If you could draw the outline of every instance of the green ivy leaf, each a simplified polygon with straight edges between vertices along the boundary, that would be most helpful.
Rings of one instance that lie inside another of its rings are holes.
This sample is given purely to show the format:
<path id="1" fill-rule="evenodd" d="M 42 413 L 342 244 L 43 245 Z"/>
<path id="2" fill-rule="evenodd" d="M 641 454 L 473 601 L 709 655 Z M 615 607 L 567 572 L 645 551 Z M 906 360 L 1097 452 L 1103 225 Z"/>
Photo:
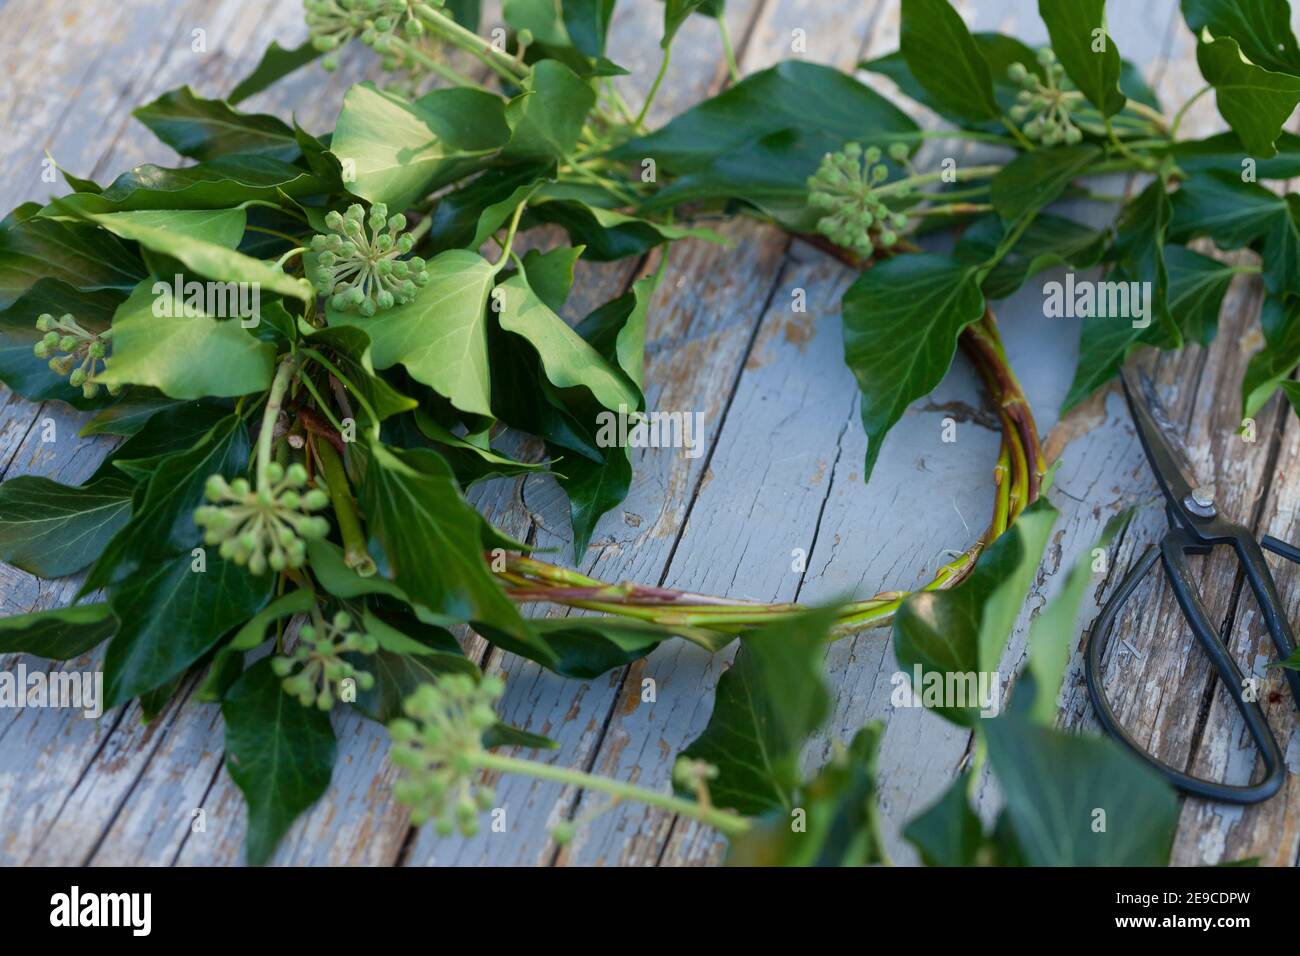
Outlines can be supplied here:
<path id="1" fill-rule="evenodd" d="M 1086 143 L 1078 145 L 1035 150 L 1020 154 L 997 173 L 991 181 L 991 202 L 1003 221 L 1009 224 L 1031 215 L 1059 198 L 1072 179 L 1082 174 L 1102 153 L 1098 146 Z"/>
<path id="2" fill-rule="evenodd" d="M 332 361 L 347 378 L 349 384 L 357 389 L 381 421 L 416 408 L 418 404 L 417 400 L 402 394 L 387 381 L 376 373 L 373 363 L 371 340 L 364 327 L 358 326 L 339 325 L 312 331 L 305 339 L 312 347 L 329 349 L 333 354 Z"/>
<path id="3" fill-rule="evenodd" d="M 577 201 L 554 197 L 564 194 L 544 186 L 529 203 L 528 214 L 532 220 L 560 225 L 568 232 L 571 243 L 584 246 L 584 257 L 593 261 L 609 261 L 642 254 L 663 243 L 686 238 L 693 238 L 720 243 L 724 241 L 709 229 L 674 226 Z"/>
<path id="4" fill-rule="evenodd" d="M 1168 307 L 1168 275 L 1164 249 L 1173 210 L 1168 195 L 1168 184 L 1162 173 L 1145 188 L 1125 209 L 1119 221 L 1112 255 L 1120 268 L 1113 278 L 1151 283 L 1150 325 L 1141 331 L 1144 340 L 1165 348 L 1176 348 L 1182 345 L 1182 328 Z"/>
<path id="5" fill-rule="evenodd" d="M 1182 0 L 1181 6 L 1183 17 L 1192 33 L 1199 38 L 1205 29 L 1213 36 L 1231 37 L 1240 45 L 1241 51 L 1251 62 L 1272 71 L 1300 76 L 1300 51 L 1290 25 L 1290 7 L 1287 0 Z"/>
<path id="6" fill-rule="evenodd" d="M 1244 418 L 1254 417 L 1300 363 L 1300 304 L 1293 298 L 1281 299 L 1270 296 L 1265 301 L 1260 318 L 1266 334 L 1266 345 L 1251 357 L 1242 381 L 1242 413 Z"/>
<path id="7" fill-rule="evenodd" d="M 1216 332 L 1218 317 L 1224 297 L 1237 271 L 1236 267 L 1193 251 L 1184 246 L 1170 245 L 1165 247 L 1164 259 L 1168 274 L 1168 305 L 1171 314 L 1183 317 L 1184 331 L 1188 338 L 1204 346 L 1209 344 Z"/>
<path id="8" fill-rule="evenodd" d="M 751 817 L 772 810 L 791 810 L 800 781 L 799 758 L 804 742 L 826 717 L 830 700 L 821 675 L 824 642 L 837 613 L 835 607 L 820 609 L 742 635 L 741 646 L 731 667 L 719 678 L 712 715 L 703 733 L 683 751 L 683 756 L 716 765 L 719 775 L 709 783 L 713 803 Z"/>
<path id="9" fill-rule="evenodd" d="M 202 314 L 187 318 L 184 304 L 173 301 L 171 283 L 144 281 L 118 310 L 113 325 L 112 349 L 106 370 L 97 378 L 106 385 L 149 385 L 175 399 L 197 399 L 209 396 L 238 396 L 268 389 L 274 373 L 275 347 L 250 335 L 236 319 L 218 319 Z"/>
<path id="10" fill-rule="evenodd" d="M 1278 220 L 1290 213 L 1286 199 L 1257 184 L 1242 182 L 1238 175 L 1220 170 L 1211 170 L 1192 175 L 1182 184 L 1173 198 L 1173 217 L 1169 231 L 1171 240 L 1184 242 L 1198 236 L 1207 235 L 1222 249 L 1228 250 L 1242 247 L 1268 234 Z"/>
<path id="11" fill-rule="evenodd" d="M 1065 218 L 1042 213 L 1034 218 L 1009 250 L 999 257 L 999 249 L 1008 232 L 998 216 L 989 216 L 979 219 L 966 229 L 954 250 L 954 257 L 974 265 L 996 260 L 996 264 L 982 282 L 982 290 L 988 299 L 1003 299 L 1014 293 L 1032 276 L 1046 269 L 1062 265 L 1083 269 L 1093 266 L 1100 260 L 1106 245 L 1106 233 Z"/>
<path id="12" fill-rule="evenodd" d="M 879 745 L 884 733 L 884 723 L 875 720 L 858 731 L 850 745 L 837 751 L 814 779 L 801 787 L 797 805 L 806 812 L 805 830 L 795 831 L 788 812 L 776 809 L 762 818 L 747 832 L 731 840 L 725 865 L 753 867 L 786 866 L 864 866 L 884 862 L 884 849 L 879 841 L 876 779 Z"/>
<path id="13" fill-rule="evenodd" d="M 1120 90 L 1121 59 L 1113 40 L 1104 31 L 1104 0 L 1039 0 L 1039 12 L 1047 27 L 1052 47 L 1069 77 L 1075 85 L 1104 116 L 1112 116 L 1124 107 L 1126 98 Z"/>
<path id="14" fill-rule="evenodd" d="M 1028 866 L 1167 866 L 1179 816 L 1179 799 L 1159 775 L 1115 743 L 1101 738 L 1069 735 L 1010 715 L 980 723 L 987 740 L 990 763 L 1006 800 L 1008 822 Z M 1105 830 L 1094 829 L 1095 811 L 1105 811 Z"/>
<path id="15" fill-rule="evenodd" d="M 310 39 L 295 48 L 284 48 L 276 41 L 272 41 L 262 56 L 254 70 L 233 89 L 227 99 L 228 104 L 234 105 L 260 92 L 279 80 L 319 57 L 322 53 L 316 50 Z"/>
<path id="16" fill-rule="evenodd" d="M 206 160 L 229 154 L 247 154 L 268 155 L 285 162 L 293 162 L 301 153 L 293 130 L 276 117 L 264 114 L 245 114 L 234 109 L 225 101 L 200 98 L 188 85 L 164 94 L 152 102 L 133 111 L 133 115 L 151 130 L 157 137 L 182 155 L 199 160 Z"/>
<path id="17" fill-rule="evenodd" d="M 1221 37 L 1208 42 L 1198 42 L 1197 61 L 1203 76 L 1215 89 L 1218 109 L 1249 152 L 1262 158 L 1272 157 L 1276 152 L 1275 143 L 1284 125 L 1300 102 L 1300 77 L 1271 71 L 1243 60 L 1237 41 L 1229 37 Z"/>
<path id="18" fill-rule="evenodd" d="M 715 160 L 757 139 L 787 129 L 818 130 L 837 145 L 852 141 L 867 143 L 918 130 L 915 122 L 890 102 L 838 68 L 796 60 L 788 60 L 749 76 L 716 96 L 679 115 L 660 130 L 625 144 L 612 153 L 616 158 L 638 162 L 652 157 L 660 169 L 679 175 L 708 170 Z M 809 109 L 813 103 L 829 105 L 827 109 Z"/>
<path id="19" fill-rule="evenodd" d="M 1251 157 L 1238 136 L 1230 131 L 1198 140 L 1184 140 L 1172 145 L 1167 151 L 1184 171 L 1190 174 L 1216 170 L 1241 169 L 1244 161 L 1249 158 L 1253 162 L 1257 178 L 1264 180 L 1289 179 L 1300 176 L 1300 137 L 1284 130 L 1275 142 L 1277 154 L 1270 158 Z"/>
<path id="20" fill-rule="evenodd" d="M 141 262 L 120 243 L 89 224 L 78 222 L 62 222 L 35 216 L 0 229 L 0 309 L 7 309 L 42 278 L 56 279 L 73 289 L 85 292 L 108 290 L 130 291 L 147 274 Z"/>
<path id="21" fill-rule="evenodd" d="M 226 768 L 244 796 L 248 807 L 248 828 L 244 844 L 249 865 L 264 865 L 296 818 L 320 798 L 329 786 L 336 754 L 336 742 L 328 714 L 313 708 L 305 708 L 282 689 L 280 679 L 272 672 L 268 658 L 252 666 L 229 690 L 222 704 L 226 738 Z"/>
<path id="22" fill-rule="evenodd" d="M 0 483 L 0 559 L 39 577 L 56 578 L 76 572 L 96 560 L 114 534 L 130 519 L 133 484 L 121 478 L 103 477 L 80 487 L 67 486 L 44 477 L 25 475 Z"/>
<path id="23" fill-rule="evenodd" d="M 495 268 L 478 254 L 467 250 L 448 250 L 427 262 L 428 283 L 418 290 L 412 302 L 389 309 L 368 318 L 357 313 L 328 310 L 329 324 L 360 327 L 370 336 L 372 361 L 379 370 L 401 363 L 415 380 L 432 388 L 463 412 L 492 416 L 486 323 L 487 298 L 495 280 Z"/>
<path id="24" fill-rule="evenodd" d="M 986 306 L 973 267 L 947 257 L 923 253 L 900 256 L 886 261 L 863 273 L 844 295 L 842 309 L 846 363 L 854 373 L 862 393 L 861 417 L 869 439 L 864 477 L 868 481 L 884 438 L 912 401 L 927 394 L 938 385 L 952 363 L 961 329 L 980 318 Z"/>
<path id="25" fill-rule="evenodd" d="M 106 709 L 122 704 L 177 677 L 212 648 L 226 632 L 259 611 L 271 597 L 274 575 L 256 576 L 208 549 L 205 571 L 193 570 L 194 559 L 187 553 L 146 565 L 108 588 L 108 603 L 122 623 L 106 652 L 104 686 Z"/>
<path id="26" fill-rule="evenodd" d="M 477 169 L 506 142 L 509 134 L 503 101 L 496 95 L 465 87 L 436 90 L 412 102 L 363 82 L 348 90 L 331 143 L 331 153 L 356 177 L 347 181 L 350 192 L 373 203 L 382 202 L 388 205 L 390 214 L 404 210 L 430 192 Z"/>
<path id="27" fill-rule="evenodd" d="M 902 835 L 920 851 L 923 862 L 928 866 L 959 867 L 977 865 L 979 853 L 985 842 L 983 828 L 979 818 L 970 807 L 967 795 L 971 784 L 971 772 L 968 770 L 958 775 L 939 800 L 907 823 Z"/>
<path id="28" fill-rule="evenodd" d="M 402 450 L 376 443 L 371 446 L 371 457 L 359 498 L 370 521 L 370 532 L 382 549 L 393 581 L 412 602 L 424 606 L 440 623 L 451 624 L 468 622 L 492 627 L 504 648 L 541 660 L 553 660 L 553 655 L 534 635 L 493 576 L 484 560 L 479 515 L 464 499 L 448 464 L 434 452 L 422 449 Z"/>
<path id="29" fill-rule="evenodd" d="M 900 667 L 911 677 L 916 666 L 921 667 L 923 687 L 912 686 L 912 694 L 928 707 L 958 725 L 973 726 L 980 724 L 979 714 L 990 702 L 978 701 L 957 707 L 955 702 L 941 702 L 933 706 L 924 693 L 932 678 L 947 688 L 949 674 L 974 675 L 996 673 L 1004 649 L 1026 597 L 1058 513 L 1046 498 L 1041 498 L 1022 513 L 1013 525 L 984 551 L 968 579 L 949 591 L 918 591 L 904 600 L 893 621 L 894 651 Z"/>
<path id="30" fill-rule="evenodd" d="M 584 55 L 594 60 L 604 56 L 608 31 L 616 0 L 570 0 L 562 5 L 564 23 L 573 44 Z"/>
<path id="31" fill-rule="evenodd" d="M 709 4 L 710 0 L 665 0 L 664 8 L 663 33 L 660 46 L 665 49 L 670 47 L 679 29 L 693 13 L 702 12 L 702 8 Z"/>
<path id="32" fill-rule="evenodd" d="M 535 64 L 528 79 L 524 81 L 523 92 L 506 106 L 505 118 L 510 128 L 509 142 L 502 154 L 503 158 L 531 160 L 558 160 L 566 157 L 575 149 L 587 115 L 595 105 L 596 95 L 591 86 L 563 64 L 555 60 L 544 60 Z"/>
<path id="33" fill-rule="evenodd" d="M 980 121 L 997 119 L 1002 112 L 994 96 L 992 72 L 961 17 L 946 0 L 902 0 L 900 49 L 916 81 L 944 108 L 969 120 Z"/>
<path id="34" fill-rule="evenodd" d="M 79 657 L 112 636 L 119 625 L 107 603 L 78 605 L 0 618 L 0 653 L 25 653 L 48 659 L 65 660 Z"/>

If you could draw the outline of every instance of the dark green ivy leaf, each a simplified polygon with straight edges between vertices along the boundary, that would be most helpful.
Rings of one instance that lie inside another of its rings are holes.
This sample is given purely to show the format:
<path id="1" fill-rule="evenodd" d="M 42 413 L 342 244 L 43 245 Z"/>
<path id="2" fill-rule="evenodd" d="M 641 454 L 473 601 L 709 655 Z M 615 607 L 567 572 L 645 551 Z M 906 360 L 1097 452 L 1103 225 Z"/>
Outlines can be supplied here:
<path id="1" fill-rule="evenodd" d="M 0 618 L 0 653 L 26 653 L 47 659 L 64 660 L 79 657 L 113 635 L 119 625 L 107 603 L 79 605 Z"/>
<path id="2" fill-rule="evenodd" d="M 1104 0 L 1039 0 L 1039 12 L 1047 27 L 1052 47 L 1069 77 L 1077 87 L 1104 116 L 1111 116 L 1123 109 L 1126 99 L 1119 87 L 1121 68 L 1120 55 L 1111 37 L 1104 33 Z"/>
<path id="3" fill-rule="evenodd" d="M 1216 332 L 1218 319 L 1224 296 L 1238 270 L 1230 264 L 1201 254 L 1179 245 L 1166 246 L 1164 256 L 1169 281 L 1168 302 L 1170 313 L 1182 317 L 1185 335 L 1204 346 L 1209 344 Z"/>
<path id="4" fill-rule="evenodd" d="M 744 634 L 733 665 L 719 678 L 712 715 L 703 733 L 683 751 L 683 756 L 716 765 L 719 775 L 709 783 L 714 804 L 751 817 L 772 810 L 792 810 L 799 781 L 799 757 L 806 738 L 824 721 L 829 709 L 829 697 L 821 676 L 824 641 L 837 613 L 834 607 L 812 610 L 803 615 Z"/>
<path id="5" fill-rule="evenodd" d="M 523 92 L 506 107 L 505 119 L 510 128 L 510 139 L 502 155 L 507 158 L 529 160 L 558 160 L 566 158 L 575 148 L 587 115 L 595 105 L 596 95 L 590 85 L 562 63 L 554 60 L 544 60 L 534 65 L 531 75 L 524 83 Z"/>
<path id="6" fill-rule="evenodd" d="M 222 704 L 226 736 L 227 770 L 244 795 L 248 808 L 248 827 L 244 845 L 249 865 L 264 865 L 296 818 L 320 798 L 329 786 L 336 754 L 336 742 L 328 713 L 302 706 L 281 688 L 281 680 L 272 672 L 268 658 L 252 666 L 229 690 Z"/>
<path id="7" fill-rule="evenodd" d="M 864 481 L 869 479 L 885 436 L 912 401 L 929 393 L 939 384 L 951 365 L 962 328 L 981 317 L 986 306 L 973 267 L 948 257 L 922 253 L 895 257 L 877 265 L 860 276 L 843 297 L 842 306 L 845 358 L 861 389 L 861 417 L 868 436 Z"/>
<path id="8" fill-rule="evenodd" d="M 315 49 L 309 39 L 297 47 L 290 49 L 282 47 L 277 41 L 273 41 L 263 54 L 256 68 L 232 90 L 227 99 L 228 104 L 235 105 L 261 91 L 320 56 L 321 52 Z"/>
<path id="9" fill-rule="evenodd" d="M 972 121 L 994 120 L 1002 113 L 994 95 L 992 72 L 960 16 L 946 0 L 903 0 L 900 41 L 900 49 L 914 79 L 945 109 Z"/>
<path id="10" fill-rule="evenodd" d="M 179 154 L 198 160 L 207 160 L 230 154 L 253 154 L 270 156 L 285 162 L 293 162 L 301 153 L 293 130 L 276 117 L 264 114 L 245 114 L 233 109 L 226 101 L 200 98 L 188 85 L 164 94 L 156 100 L 134 110 L 132 114 Z"/>
<path id="11" fill-rule="evenodd" d="M 1084 144 L 1023 152 L 1000 170 L 991 180 L 991 202 L 1005 223 L 1019 222 L 1023 217 L 1032 214 L 1059 198 L 1072 179 L 1081 174 L 1102 152 L 1096 145 Z"/>
<path id="12" fill-rule="evenodd" d="M 1239 45 L 1242 53 L 1252 62 L 1271 71 L 1300 75 L 1300 51 L 1290 25 L 1290 6 L 1287 0 L 1181 0 L 1182 15 L 1192 33 L 1198 37 L 1207 29 L 1212 36 L 1232 37 Z"/>
<path id="13" fill-rule="evenodd" d="M 1033 219 L 1012 248 L 998 258 L 998 250 L 1006 235 L 1006 229 L 998 216 L 991 215 L 977 220 L 962 235 L 954 251 L 956 257 L 976 266 L 997 259 L 997 263 L 984 279 L 981 287 L 989 299 L 1004 299 L 1019 289 L 1029 277 L 1054 266 L 1067 265 L 1082 269 L 1095 265 L 1103 254 L 1107 238 L 1106 233 L 1065 218 L 1041 213 Z"/>
<path id="14" fill-rule="evenodd" d="M 130 518 L 133 484 L 121 477 L 102 477 L 80 487 L 64 485 L 44 477 L 26 475 L 13 478 L 0 485 L 0 559 L 39 577 L 55 578 L 74 573 L 96 560 L 112 537 Z"/>
<path id="15" fill-rule="evenodd" d="M 1275 142 L 1300 100 L 1300 77 L 1268 70 L 1243 60 L 1237 40 L 1222 36 L 1209 42 L 1198 42 L 1197 61 L 1205 80 L 1215 87 L 1218 110 L 1251 154 L 1264 158 L 1272 157 L 1276 152 Z"/>
<path id="16" fill-rule="evenodd" d="M 1281 299 L 1269 295 L 1263 306 L 1260 319 L 1265 331 L 1266 343 L 1250 360 L 1242 380 L 1242 414 L 1244 418 L 1254 417 L 1284 381 L 1290 378 L 1300 359 L 1300 303 L 1293 297 Z"/>
<path id="17" fill-rule="evenodd" d="M 972 778 L 969 770 L 957 777 L 937 802 L 909 821 L 904 831 L 904 837 L 917 848 L 926 866 L 960 867 L 976 865 L 979 852 L 985 840 L 982 826 L 979 818 L 970 807 L 967 796 Z"/>
<path id="18" fill-rule="evenodd" d="M 129 292 L 146 274 L 142 263 L 119 240 L 90 224 L 79 222 L 63 222 L 36 216 L 0 228 L 0 309 L 7 309 L 41 279 L 52 279 L 81 292 L 108 290 Z"/>
<path id="19" fill-rule="evenodd" d="M 981 724 L 987 740 L 990 764 L 1006 800 L 1008 822 L 1028 866 L 1167 866 L 1179 817 L 1179 802 L 1174 792 L 1157 773 L 1113 741 L 1096 737 L 1070 735 L 1009 714 Z M 1096 812 L 1105 812 L 1104 822 Z"/>

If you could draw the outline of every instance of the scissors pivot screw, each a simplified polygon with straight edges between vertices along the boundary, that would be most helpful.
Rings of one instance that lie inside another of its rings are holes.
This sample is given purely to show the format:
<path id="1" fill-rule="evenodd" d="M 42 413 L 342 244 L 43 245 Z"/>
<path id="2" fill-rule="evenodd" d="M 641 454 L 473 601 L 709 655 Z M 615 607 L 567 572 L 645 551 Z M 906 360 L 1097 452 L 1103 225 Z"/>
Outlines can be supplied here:
<path id="1" fill-rule="evenodd" d="M 1214 517 L 1217 513 L 1215 502 L 1215 489 L 1213 485 L 1207 486 L 1196 486 L 1184 500 L 1184 504 L 1192 513 L 1201 517 Z"/>

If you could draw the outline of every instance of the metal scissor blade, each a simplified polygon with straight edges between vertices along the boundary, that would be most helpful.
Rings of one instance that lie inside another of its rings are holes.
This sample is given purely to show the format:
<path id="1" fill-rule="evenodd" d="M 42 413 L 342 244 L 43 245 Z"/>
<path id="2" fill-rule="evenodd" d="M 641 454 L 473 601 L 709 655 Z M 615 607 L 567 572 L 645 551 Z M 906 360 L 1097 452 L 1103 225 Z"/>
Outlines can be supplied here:
<path id="1" fill-rule="evenodd" d="M 1153 383 L 1142 371 L 1123 368 L 1120 375 L 1126 398 L 1142 445 L 1162 490 L 1173 506 L 1180 512 L 1187 512 L 1189 501 L 1203 500 L 1212 506 L 1214 487 L 1200 483 L 1190 463 L 1190 458 L 1156 393 Z"/>

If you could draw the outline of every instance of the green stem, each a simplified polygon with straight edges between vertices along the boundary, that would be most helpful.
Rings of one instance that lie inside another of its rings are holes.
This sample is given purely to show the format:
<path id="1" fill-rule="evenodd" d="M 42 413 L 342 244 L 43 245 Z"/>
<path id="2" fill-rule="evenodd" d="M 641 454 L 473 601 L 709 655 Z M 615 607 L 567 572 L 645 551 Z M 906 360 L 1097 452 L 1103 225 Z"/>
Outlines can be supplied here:
<path id="1" fill-rule="evenodd" d="M 752 825 L 750 821 L 733 813 L 706 806 L 697 802 L 650 790 L 605 777 L 579 771 L 483 751 L 470 756 L 470 760 L 480 768 L 505 773 L 515 773 L 543 780 L 556 782 L 605 794 L 619 800 L 632 800 L 669 811 L 708 825 L 728 836 L 738 836 L 750 830 Z"/>
<path id="2" fill-rule="evenodd" d="M 290 355 L 281 362 L 271 385 L 263 413 L 258 439 L 258 446 L 256 468 L 257 491 L 270 491 L 271 483 L 268 470 L 272 460 L 271 456 L 275 426 L 288 388 L 299 367 L 299 358 L 295 355 Z"/>
<path id="3" fill-rule="evenodd" d="M 359 402 L 371 420 L 374 433 L 377 440 L 380 419 L 375 410 L 366 397 L 335 365 L 314 349 L 302 349 L 302 355 L 318 363 L 333 375 Z M 325 403 L 321 402 L 318 395 L 317 400 L 321 404 L 322 410 L 328 413 Z M 335 428 L 340 427 L 335 422 Z"/>
<path id="4" fill-rule="evenodd" d="M 1166 127 L 1166 120 L 1163 114 L 1147 105 L 1136 100 L 1130 98 L 1126 105 L 1127 109 L 1140 115 L 1145 117 L 1158 131 L 1164 131 Z"/>
<path id="5" fill-rule="evenodd" d="M 501 255 L 497 262 L 493 264 L 493 272 L 498 272 L 504 267 L 511 254 L 513 243 L 522 214 L 527 205 L 527 199 L 519 203 L 516 207 L 509 225 L 505 241 L 501 245 Z"/>
<path id="6" fill-rule="evenodd" d="M 503 51 L 497 49 L 488 41 L 425 4 L 417 4 L 414 8 L 416 15 L 435 32 L 448 41 L 477 57 L 504 79 L 513 84 L 520 84 L 526 77 L 528 71 Z"/>
<path id="7" fill-rule="evenodd" d="M 1035 146 L 1016 125 L 1003 116 L 1000 119 L 1002 123 L 1011 133 L 1013 137 L 1020 145 L 1024 149 L 1028 151 L 1033 151 Z"/>
<path id="8" fill-rule="evenodd" d="M 724 12 L 720 11 L 717 17 L 717 21 L 725 58 L 732 84 L 740 82 L 741 76 L 738 64 L 735 57 Z"/>
<path id="9" fill-rule="evenodd" d="M 368 553 L 365 536 L 362 530 L 355 500 L 352 496 L 344 465 L 336 450 L 329 441 L 317 439 L 313 444 L 323 474 L 343 542 L 345 564 L 363 578 L 373 576 L 377 570 L 374 560 Z"/>
<path id="10" fill-rule="evenodd" d="M 1214 88 L 1207 84 L 1190 97 L 1180 108 L 1174 116 L 1169 128 L 1168 136 L 1171 141 L 1176 139 L 1177 133 L 1185 116 L 1192 105 L 1201 97 Z"/>
<path id="11" fill-rule="evenodd" d="M 910 192 L 912 187 L 945 180 L 950 171 L 941 170 L 910 177 L 880 186 L 875 190 L 876 196 Z M 999 165 L 981 165 L 956 169 L 952 171 L 953 181 L 962 181 L 995 176 L 1003 167 Z"/>
<path id="12" fill-rule="evenodd" d="M 458 71 L 452 67 L 429 56 L 407 41 L 394 37 L 391 41 L 393 48 L 406 57 L 419 63 L 426 68 L 454 85 L 470 88 L 486 92 L 490 92 L 486 87 Z"/>
<path id="13" fill-rule="evenodd" d="M 664 51 L 659 70 L 655 78 L 644 102 L 634 122 L 634 126 L 641 127 L 645 120 L 649 110 L 665 78 L 671 57 L 671 47 L 666 47 Z"/>

